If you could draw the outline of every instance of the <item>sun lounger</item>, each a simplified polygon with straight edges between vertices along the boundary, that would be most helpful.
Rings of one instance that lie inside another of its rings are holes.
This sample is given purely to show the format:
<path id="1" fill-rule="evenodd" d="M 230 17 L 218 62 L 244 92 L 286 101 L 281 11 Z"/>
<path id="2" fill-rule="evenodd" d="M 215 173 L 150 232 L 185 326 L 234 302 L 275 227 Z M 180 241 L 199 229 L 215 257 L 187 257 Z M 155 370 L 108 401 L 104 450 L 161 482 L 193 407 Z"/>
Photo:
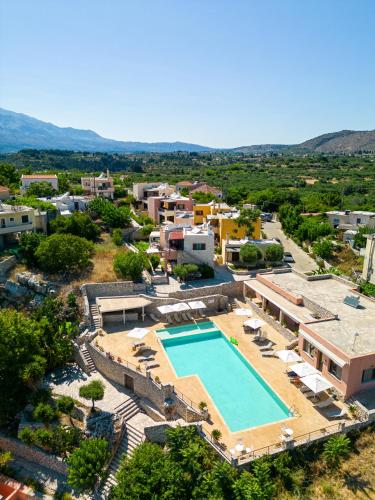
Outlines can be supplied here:
<path id="1" fill-rule="evenodd" d="M 148 350 L 152 350 L 152 347 L 149 346 L 144 344 L 142 345 L 137 348 L 137 353 L 136 351 L 135 356 L 137 356 L 137 355 L 142 353 L 144 351 Z"/>
<path id="2" fill-rule="evenodd" d="M 181 312 L 183 313 L 180 313 L 181 318 L 185 321 L 190 321 L 189 317 L 188 317 L 187 313 Z"/>
<path id="3" fill-rule="evenodd" d="M 259 350 L 262 351 L 267 351 L 271 350 L 271 349 L 273 345 L 273 344 L 270 340 L 267 344 L 259 346 Z"/>
<path id="4" fill-rule="evenodd" d="M 171 325 L 175 323 L 174 322 L 171 316 L 167 316 L 166 318 L 166 322 Z"/>
<path id="5" fill-rule="evenodd" d="M 161 365 L 156 361 L 153 361 L 146 363 L 145 367 L 147 369 L 145 370 L 149 370 L 153 368 L 159 367 Z"/>
<path id="6" fill-rule="evenodd" d="M 146 356 L 142 356 L 138 357 L 138 361 L 141 362 L 155 361 L 153 360 L 155 359 L 153 355 L 148 355 Z"/>
<path id="7" fill-rule="evenodd" d="M 134 351 L 135 350 L 145 345 L 145 342 L 140 341 L 136 341 L 132 343 L 132 347 Z"/>
<path id="8" fill-rule="evenodd" d="M 325 408 L 332 405 L 333 403 L 333 402 L 332 398 L 328 398 L 324 400 L 319 402 L 314 405 L 315 407 L 320 409 Z"/>
<path id="9" fill-rule="evenodd" d="M 326 412 L 324 412 L 324 414 L 327 418 L 332 419 L 337 419 L 346 418 L 347 414 L 347 410 L 345 408 L 341 410 L 338 408 L 334 408 L 336 409 L 329 410 Z"/>
<path id="10" fill-rule="evenodd" d="M 201 318 L 206 318 L 206 314 L 201 310 L 199 310 L 198 313 L 199 314 Z"/>
<path id="11" fill-rule="evenodd" d="M 309 392 L 303 392 L 303 395 L 308 399 L 316 398 L 316 394 L 312 391 L 307 391 Z"/>
<path id="12" fill-rule="evenodd" d="M 311 389 L 306 386 L 302 386 L 300 390 L 301 390 L 302 393 L 306 393 L 311 392 Z"/>
<path id="13" fill-rule="evenodd" d="M 262 358 L 263 357 L 274 357 L 275 355 L 275 351 L 273 350 L 270 350 L 266 351 L 261 351 Z"/>
<path id="14" fill-rule="evenodd" d="M 191 313 L 190 311 L 186 311 L 185 314 L 189 321 L 193 321 L 194 319 L 194 318 Z"/>
<path id="15" fill-rule="evenodd" d="M 173 313 L 172 316 L 177 323 L 180 323 L 181 321 L 181 319 L 178 313 Z"/>
<path id="16" fill-rule="evenodd" d="M 158 317 L 155 314 L 151 313 L 149 315 L 152 320 L 157 323 L 160 321 Z"/>

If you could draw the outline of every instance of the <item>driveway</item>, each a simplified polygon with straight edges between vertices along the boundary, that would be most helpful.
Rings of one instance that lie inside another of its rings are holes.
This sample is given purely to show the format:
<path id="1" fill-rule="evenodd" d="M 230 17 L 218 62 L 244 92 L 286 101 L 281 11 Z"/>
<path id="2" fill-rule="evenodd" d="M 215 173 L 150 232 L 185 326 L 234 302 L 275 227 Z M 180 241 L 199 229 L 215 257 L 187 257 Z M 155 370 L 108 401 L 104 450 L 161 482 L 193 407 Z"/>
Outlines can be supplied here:
<path id="1" fill-rule="evenodd" d="M 290 265 L 297 270 L 304 273 L 312 271 L 317 269 L 317 265 L 314 259 L 313 259 L 292 240 L 285 235 L 281 227 L 281 223 L 277 221 L 271 222 L 265 222 L 263 225 L 263 230 L 268 238 L 278 238 L 281 242 L 284 247 L 284 250 L 291 253 L 295 261 L 296 262 Z"/>

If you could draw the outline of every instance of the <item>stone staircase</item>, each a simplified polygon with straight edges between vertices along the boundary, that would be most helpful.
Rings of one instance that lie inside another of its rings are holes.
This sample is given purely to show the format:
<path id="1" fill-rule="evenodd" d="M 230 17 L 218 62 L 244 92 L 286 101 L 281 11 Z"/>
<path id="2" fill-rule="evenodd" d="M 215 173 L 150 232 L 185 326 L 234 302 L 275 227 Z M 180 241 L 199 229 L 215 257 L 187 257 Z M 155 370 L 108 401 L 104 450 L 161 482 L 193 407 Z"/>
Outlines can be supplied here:
<path id="1" fill-rule="evenodd" d="M 100 321 L 100 316 L 99 312 L 98 307 L 95 303 L 90 305 L 91 322 L 93 326 L 97 329 L 101 328 Z"/>
<path id="2" fill-rule="evenodd" d="M 90 374 L 93 373 L 97 372 L 96 368 L 92 359 L 85 345 L 82 345 L 81 348 L 81 352 L 87 366 Z"/>
<path id="3" fill-rule="evenodd" d="M 145 439 L 144 434 L 126 422 L 123 436 L 117 450 L 108 467 L 108 475 L 105 482 L 100 489 L 96 498 L 103 500 L 107 499 L 113 486 L 117 485 L 116 477 L 115 477 L 121 465 L 121 462 L 124 456 L 131 457 L 136 447 L 140 445 Z"/>
<path id="4" fill-rule="evenodd" d="M 123 420 L 127 421 L 135 415 L 142 411 L 141 410 L 139 404 L 140 398 L 137 396 L 131 396 L 125 401 L 113 409 L 113 412 L 120 416 Z"/>

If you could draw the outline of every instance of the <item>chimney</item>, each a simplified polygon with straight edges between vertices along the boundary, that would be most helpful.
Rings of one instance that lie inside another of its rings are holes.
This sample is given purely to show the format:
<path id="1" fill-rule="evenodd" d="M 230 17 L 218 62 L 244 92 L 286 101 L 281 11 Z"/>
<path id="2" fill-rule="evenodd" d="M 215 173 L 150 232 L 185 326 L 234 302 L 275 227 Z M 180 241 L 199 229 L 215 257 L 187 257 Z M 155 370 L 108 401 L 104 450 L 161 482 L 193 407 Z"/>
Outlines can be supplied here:
<path id="1" fill-rule="evenodd" d="M 109 170 L 107 167 L 106 176 L 107 174 L 107 179 L 108 179 L 110 175 L 109 174 Z"/>
<path id="2" fill-rule="evenodd" d="M 228 245 L 229 241 L 229 234 L 230 234 L 227 230 L 226 235 L 226 242 Z"/>

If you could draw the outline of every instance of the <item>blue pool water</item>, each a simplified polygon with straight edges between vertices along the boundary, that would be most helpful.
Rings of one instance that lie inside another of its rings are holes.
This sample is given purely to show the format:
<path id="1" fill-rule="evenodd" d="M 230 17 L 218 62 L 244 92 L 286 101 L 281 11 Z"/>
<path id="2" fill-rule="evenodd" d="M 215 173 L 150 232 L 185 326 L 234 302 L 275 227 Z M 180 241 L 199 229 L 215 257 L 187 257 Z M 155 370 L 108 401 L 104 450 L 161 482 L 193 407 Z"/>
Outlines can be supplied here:
<path id="1" fill-rule="evenodd" d="M 178 376 L 198 375 L 230 430 L 234 432 L 288 418 L 290 414 L 286 406 L 235 347 L 227 339 L 220 330 L 211 332 L 167 338 L 161 341 Z"/>

